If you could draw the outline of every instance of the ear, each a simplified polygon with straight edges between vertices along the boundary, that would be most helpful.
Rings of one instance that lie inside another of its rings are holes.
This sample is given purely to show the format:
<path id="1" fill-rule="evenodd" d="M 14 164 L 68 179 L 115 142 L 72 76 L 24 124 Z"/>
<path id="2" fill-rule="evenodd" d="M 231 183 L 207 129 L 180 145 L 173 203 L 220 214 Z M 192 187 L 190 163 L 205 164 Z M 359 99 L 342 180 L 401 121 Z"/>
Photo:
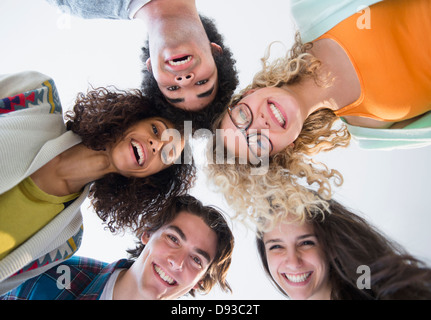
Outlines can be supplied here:
<path id="1" fill-rule="evenodd" d="M 152 72 L 151 61 L 151 57 L 149 57 L 146 61 L 146 65 L 147 69 L 151 74 Z"/>
<path id="2" fill-rule="evenodd" d="M 150 238 L 150 234 L 146 231 L 144 231 L 141 237 L 141 242 L 145 245 L 147 244 Z"/>
<path id="3" fill-rule="evenodd" d="M 210 43 L 213 56 L 215 54 L 219 54 L 219 55 L 223 54 L 223 50 L 220 45 L 217 44 L 213 42 Z"/>

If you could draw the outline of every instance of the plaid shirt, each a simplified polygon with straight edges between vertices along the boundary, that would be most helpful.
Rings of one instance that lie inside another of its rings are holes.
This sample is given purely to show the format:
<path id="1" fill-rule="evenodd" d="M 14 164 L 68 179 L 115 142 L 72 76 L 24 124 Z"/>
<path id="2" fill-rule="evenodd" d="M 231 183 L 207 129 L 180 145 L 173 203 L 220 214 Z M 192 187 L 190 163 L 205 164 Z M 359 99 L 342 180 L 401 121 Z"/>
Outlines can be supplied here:
<path id="1" fill-rule="evenodd" d="M 123 259 L 110 264 L 88 258 L 74 256 L 70 259 L 45 272 L 29 280 L 2 296 L 0 296 L 0 300 L 98 300 L 100 297 L 107 282 L 113 271 L 119 268 L 129 268 L 133 262 Z"/>

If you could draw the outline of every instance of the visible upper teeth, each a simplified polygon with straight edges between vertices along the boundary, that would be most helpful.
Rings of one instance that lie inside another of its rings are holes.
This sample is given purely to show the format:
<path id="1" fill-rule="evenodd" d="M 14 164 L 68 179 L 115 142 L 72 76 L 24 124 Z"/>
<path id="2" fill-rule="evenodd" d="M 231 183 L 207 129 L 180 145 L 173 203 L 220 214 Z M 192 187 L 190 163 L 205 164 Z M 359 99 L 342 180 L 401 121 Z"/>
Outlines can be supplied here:
<path id="1" fill-rule="evenodd" d="M 280 111 L 274 104 L 270 104 L 270 108 L 272 112 L 281 126 L 284 127 L 286 120 Z"/>
<path id="2" fill-rule="evenodd" d="M 140 165 L 142 165 L 144 162 L 144 152 L 141 145 L 138 143 L 132 140 L 131 143 L 134 148 L 136 148 L 137 151 L 139 156 L 138 163 Z"/>
<path id="3" fill-rule="evenodd" d="M 190 61 L 192 57 L 193 56 L 187 56 L 187 58 L 183 60 L 178 61 L 170 60 L 168 62 L 170 65 L 175 66 L 182 65 Z"/>
<path id="4" fill-rule="evenodd" d="M 171 285 L 173 285 L 175 282 L 175 280 L 170 277 L 171 276 L 166 275 L 164 271 L 159 267 L 156 265 L 154 265 L 154 268 L 155 270 L 164 281 Z"/>
<path id="5" fill-rule="evenodd" d="M 284 274 L 287 279 L 292 282 L 299 283 L 299 282 L 303 282 L 310 276 L 312 272 L 308 272 L 308 273 L 299 274 L 299 275 L 288 274 Z"/>

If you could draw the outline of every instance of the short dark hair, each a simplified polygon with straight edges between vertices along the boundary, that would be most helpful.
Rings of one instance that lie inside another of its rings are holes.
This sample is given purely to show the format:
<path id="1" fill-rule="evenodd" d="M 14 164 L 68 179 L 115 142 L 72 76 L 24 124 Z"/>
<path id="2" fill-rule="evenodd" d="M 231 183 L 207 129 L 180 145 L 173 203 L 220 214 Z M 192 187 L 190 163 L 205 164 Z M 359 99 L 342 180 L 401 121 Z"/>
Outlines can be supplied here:
<path id="1" fill-rule="evenodd" d="M 158 110 L 160 115 L 172 121 L 173 123 L 182 124 L 187 120 L 191 120 L 194 131 L 201 128 L 212 129 L 212 123 L 217 117 L 227 106 L 239 82 L 232 51 L 224 44 L 223 36 L 219 33 L 213 20 L 204 16 L 199 15 L 210 42 L 214 42 L 221 46 L 223 52 L 213 51 L 213 56 L 218 72 L 218 91 L 213 101 L 207 106 L 201 110 L 197 111 L 189 111 L 177 108 L 168 103 L 166 99 L 160 90 L 156 81 L 152 73 L 146 67 L 145 61 L 150 57 L 149 42 L 147 39 L 142 49 L 142 61 L 144 62 L 143 77 L 141 88 L 144 94 L 152 98 L 157 102 L 155 106 Z"/>
<path id="2" fill-rule="evenodd" d="M 217 250 L 214 259 L 208 269 L 200 284 L 199 291 L 203 293 L 208 293 L 217 282 L 224 291 L 232 291 L 230 286 L 226 280 L 227 272 L 230 266 L 234 245 L 234 238 L 226 220 L 221 212 L 213 206 L 204 206 L 201 201 L 190 195 L 183 195 L 171 199 L 169 203 L 159 215 L 150 220 L 141 228 L 137 234 L 139 240 L 136 248 L 128 250 L 131 260 L 137 259 L 146 246 L 140 240 L 144 231 L 152 234 L 175 219 L 179 214 L 184 211 L 202 218 L 208 227 L 216 233 L 217 237 Z M 189 293 L 194 297 L 194 288 Z"/>

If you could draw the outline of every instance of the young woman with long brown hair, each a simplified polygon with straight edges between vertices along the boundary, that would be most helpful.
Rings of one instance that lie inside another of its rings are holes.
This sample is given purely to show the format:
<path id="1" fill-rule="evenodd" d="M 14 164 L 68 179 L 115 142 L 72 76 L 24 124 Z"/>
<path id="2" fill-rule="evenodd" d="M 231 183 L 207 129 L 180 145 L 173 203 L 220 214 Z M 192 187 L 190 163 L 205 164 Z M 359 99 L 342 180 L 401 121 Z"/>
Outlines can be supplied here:
<path id="1" fill-rule="evenodd" d="M 330 200 L 327 207 L 322 207 L 317 211 L 313 211 L 302 221 L 298 221 L 293 215 L 281 221 L 270 230 L 260 232 L 257 238 L 257 247 L 265 272 L 282 294 L 292 299 L 312 299 L 327 300 L 376 299 L 380 300 L 395 299 L 431 299 L 431 269 L 425 263 L 414 257 L 399 245 L 390 239 L 364 219 L 334 200 Z"/>

